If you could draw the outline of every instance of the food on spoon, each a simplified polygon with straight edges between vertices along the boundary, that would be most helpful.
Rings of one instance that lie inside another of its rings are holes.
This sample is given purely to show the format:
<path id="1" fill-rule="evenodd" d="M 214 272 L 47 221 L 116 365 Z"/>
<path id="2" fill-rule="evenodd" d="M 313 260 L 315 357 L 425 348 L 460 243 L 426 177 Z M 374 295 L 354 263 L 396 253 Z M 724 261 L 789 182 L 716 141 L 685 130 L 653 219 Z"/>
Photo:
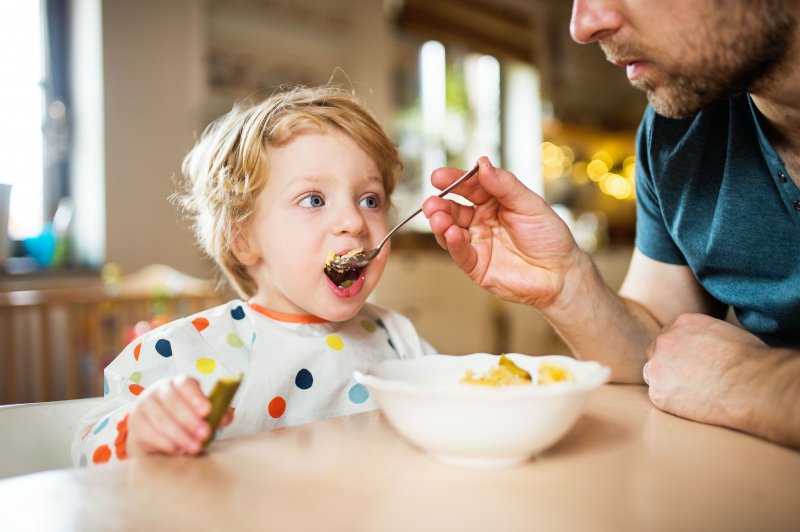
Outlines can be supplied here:
<path id="1" fill-rule="evenodd" d="M 332 269 L 342 273 L 347 269 L 341 266 L 341 260 L 346 260 L 364 251 L 362 246 L 358 248 L 354 248 L 342 255 L 338 255 L 333 251 L 328 251 L 326 259 L 325 267 L 326 271 Z"/>
<path id="2" fill-rule="evenodd" d="M 342 255 L 338 255 L 333 251 L 328 251 L 324 268 L 325 273 L 339 288 L 347 288 L 352 285 L 354 281 L 358 278 L 363 268 L 347 268 L 340 266 L 339 259 L 347 259 L 356 255 L 363 251 L 363 247 L 353 249 Z"/>
<path id="3" fill-rule="evenodd" d="M 530 384 L 534 381 L 529 372 L 521 368 L 505 355 L 501 355 L 497 367 L 477 376 L 472 370 L 467 370 L 460 382 L 464 384 L 495 387 L 511 385 Z M 575 380 L 573 373 L 564 365 L 553 362 L 544 361 L 540 363 L 536 382 L 541 385 L 558 382 Z"/>
<path id="4" fill-rule="evenodd" d="M 213 440 L 216 430 L 224 416 L 242 380 L 242 373 L 235 376 L 219 378 L 208 398 L 211 403 L 211 411 L 206 420 L 209 424 L 211 428 L 210 435 L 202 442 L 203 449 Z"/>

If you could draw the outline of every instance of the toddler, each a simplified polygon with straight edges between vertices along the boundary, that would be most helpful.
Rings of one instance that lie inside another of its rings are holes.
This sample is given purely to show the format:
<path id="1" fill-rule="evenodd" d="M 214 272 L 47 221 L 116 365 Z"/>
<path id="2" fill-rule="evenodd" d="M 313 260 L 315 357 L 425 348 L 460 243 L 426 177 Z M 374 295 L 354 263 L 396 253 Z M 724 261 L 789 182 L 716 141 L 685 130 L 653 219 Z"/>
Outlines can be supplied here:
<path id="1" fill-rule="evenodd" d="M 332 279 L 323 271 L 329 251 L 341 255 L 358 248 L 372 249 L 386 233 L 389 200 L 402 166 L 396 148 L 372 116 L 353 95 L 333 87 L 286 89 L 256 105 L 235 108 L 209 126 L 182 165 L 188 184 L 178 201 L 193 218 L 197 239 L 243 298 L 167 324 L 134 340 L 104 371 L 104 404 L 87 414 L 79 425 L 71 448 L 75 464 L 97 464 L 148 453 L 197 455 L 212 429 L 205 420 L 211 408 L 206 396 L 219 378 L 245 375 L 223 422 L 219 437 L 231 437 L 375 408 L 367 389 L 353 381 L 352 372 L 384 359 L 416 357 L 434 352 L 405 317 L 366 302 L 385 268 L 389 245 L 365 268 Z"/>

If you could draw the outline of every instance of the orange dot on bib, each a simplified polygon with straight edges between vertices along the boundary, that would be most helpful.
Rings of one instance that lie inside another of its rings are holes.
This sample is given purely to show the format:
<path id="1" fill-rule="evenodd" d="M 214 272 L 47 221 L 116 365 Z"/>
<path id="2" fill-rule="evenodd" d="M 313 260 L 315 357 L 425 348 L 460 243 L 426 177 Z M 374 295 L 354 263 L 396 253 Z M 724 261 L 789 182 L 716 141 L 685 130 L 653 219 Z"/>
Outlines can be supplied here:
<path id="1" fill-rule="evenodd" d="M 198 317 L 192 321 L 192 323 L 196 330 L 199 332 L 203 330 L 209 326 L 209 322 L 207 318 L 202 317 Z"/>
<path id="2" fill-rule="evenodd" d="M 279 396 L 275 396 L 270 402 L 268 406 L 268 411 L 270 416 L 274 418 L 279 418 L 284 414 L 286 407 L 286 403 L 284 399 Z"/>
<path id="3" fill-rule="evenodd" d="M 95 449 L 92 459 L 95 464 L 105 463 L 108 462 L 112 454 L 110 448 L 104 444 Z"/>

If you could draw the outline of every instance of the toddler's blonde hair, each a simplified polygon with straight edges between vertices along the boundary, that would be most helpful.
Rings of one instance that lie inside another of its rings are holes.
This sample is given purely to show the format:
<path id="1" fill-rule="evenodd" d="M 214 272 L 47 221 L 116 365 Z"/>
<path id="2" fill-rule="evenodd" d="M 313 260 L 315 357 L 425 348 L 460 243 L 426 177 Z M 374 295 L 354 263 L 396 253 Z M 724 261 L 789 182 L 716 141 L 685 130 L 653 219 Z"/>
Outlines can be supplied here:
<path id="1" fill-rule="evenodd" d="M 256 104 L 237 104 L 230 112 L 211 123 L 183 161 L 182 170 L 185 177 L 184 190 L 177 195 L 178 202 L 192 222 L 196 237 L 201 247 L 217 264 L 239 294 L 246 298 L 252 297 L 257 291 L 256 282 L 232 252 L 231 245 L 237 234 L 246 234 L 254 211 L 256 198 L 263 189 L 269 174 L 269 162 L 266 151 L 267 145 L 278 145 L 289 140 L 297 131 L 310 127 L 335 127 L 351 137 L 375 162 L 383 179 L 387 203 L 403 168 L 396 145 L 391 141 L 373 116 L 354 94 L 336 86 L 327 85 L 313 88 L 305 87 L 285 88 Z"/>

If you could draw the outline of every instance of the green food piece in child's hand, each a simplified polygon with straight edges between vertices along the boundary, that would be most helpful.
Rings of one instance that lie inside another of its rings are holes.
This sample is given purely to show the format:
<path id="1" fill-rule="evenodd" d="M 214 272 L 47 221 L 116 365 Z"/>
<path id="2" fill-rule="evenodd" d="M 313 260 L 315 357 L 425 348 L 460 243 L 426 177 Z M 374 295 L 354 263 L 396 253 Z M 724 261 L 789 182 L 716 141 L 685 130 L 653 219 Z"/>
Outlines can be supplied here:
<path id="1" fill-rule="evenodd" d="M 350 287 L 353 283 L 353 280 L 344 280 L 340 286 L 342 288 L 346 288 Z"/>
<path id="2" fill-rule="evenodd" d="M 208 398 L 211 403 L 211 411 L 206 420 L 210 426 L 211 430 L 209 436 L 203 441 L 202 445 L 204 449 L 214 438 L 217 428 L 225 415 L 232 400 L 242 380 L 241 372 L 238 376 L 224 377 L 218 380 Z"/>

